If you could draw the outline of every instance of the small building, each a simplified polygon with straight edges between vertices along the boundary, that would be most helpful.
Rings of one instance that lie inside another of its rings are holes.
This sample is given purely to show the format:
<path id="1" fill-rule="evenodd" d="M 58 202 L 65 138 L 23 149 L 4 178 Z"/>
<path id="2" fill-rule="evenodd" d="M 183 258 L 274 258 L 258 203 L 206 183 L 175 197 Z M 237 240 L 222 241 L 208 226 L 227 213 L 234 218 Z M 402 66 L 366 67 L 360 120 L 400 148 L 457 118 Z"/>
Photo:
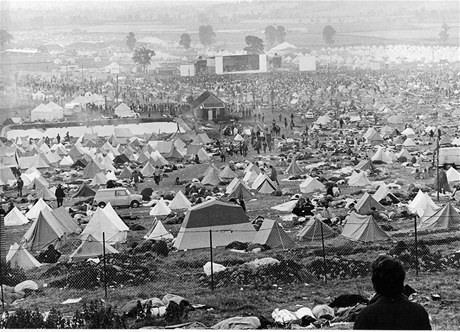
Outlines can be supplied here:
<path id="1" fill-rule="evenodd" d="M 226 114 L 226 110 L 225 103 L 213 93 L 207 90 L 203 93 L 191 103 L 191 106 L 194 111 L 194 116 L 199 119 L 211 121 L 212 120 L 225 118 Z"/>

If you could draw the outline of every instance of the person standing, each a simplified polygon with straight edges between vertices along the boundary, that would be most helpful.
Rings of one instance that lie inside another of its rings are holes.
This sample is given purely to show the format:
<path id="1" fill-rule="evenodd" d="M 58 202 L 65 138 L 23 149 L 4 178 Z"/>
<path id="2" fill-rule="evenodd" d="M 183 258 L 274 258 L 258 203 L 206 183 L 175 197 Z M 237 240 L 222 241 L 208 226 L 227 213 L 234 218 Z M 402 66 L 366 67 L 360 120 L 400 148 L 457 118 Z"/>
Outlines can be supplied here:
<path id="1" fill-rule="evenodd" d="M 57 206 L 58 208 L 62 206 L 65 195 L 64 191 L 61 184 L 58 184 L 57 188 L 56 189 L 55 194 L 57 202 Z"/>
<path id="2" fill-rule="evenodd" d="M 56 137 L 57 143 L 58 144 L 60 144 L 61 138 L 59 134 L 59 132 Z"/>
<path id="3" fill-rule="evenodd" d="M 361 329 L 370 330 L 374 329 L 383 330 L 431 330 L 431 327 L 428 314 L 424 308 L 420 304 L 412 302 L 403 294 L 404 288 L 405 271 L 400 261 L 390 256 L 384 255 L 380 255 L 372 264 L 372 274 L 371 281 L 376 294 L 370 301 L 367 307 L 361 310 L 358 315 L 354 324 L 354 329 Z"/>
<path id="4" fill-rule="evenodd" d="M 18 197 L 22 197 L 23 193 L 23 189 L 24 183 L 20 175 L 17 178 Z"/>
<path id="5" fill-rule="evenodd" d="M 159 185 L 161 178 L 161 170 L 158 166 L 158 164 L 155 168 L 154 175 L 154 180 L 157 186 L 158 185 Z"/>
<path id="6" fill-rule="evenodd" d="M 277 179 L 277 172 L 275 167 L 272 166 L 274 165 L 270 165 L 269 167 L 271 171 L 270 175 L 270 179 L 274 182 L 279 186 L 279 183 Z"/>

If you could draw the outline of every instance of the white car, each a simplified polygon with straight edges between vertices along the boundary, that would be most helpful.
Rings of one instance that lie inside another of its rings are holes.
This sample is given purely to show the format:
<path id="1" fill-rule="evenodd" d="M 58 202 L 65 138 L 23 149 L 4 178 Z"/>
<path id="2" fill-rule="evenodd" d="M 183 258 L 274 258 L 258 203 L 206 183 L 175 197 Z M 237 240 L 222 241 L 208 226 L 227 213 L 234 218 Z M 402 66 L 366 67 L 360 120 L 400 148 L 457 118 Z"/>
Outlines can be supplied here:
<path id="1" fill-rule="evenodd" d="M 305 118 L 310 119 L 314 119 L 314 114 L 311 112 L 307 112 L 306 111 Z"/>

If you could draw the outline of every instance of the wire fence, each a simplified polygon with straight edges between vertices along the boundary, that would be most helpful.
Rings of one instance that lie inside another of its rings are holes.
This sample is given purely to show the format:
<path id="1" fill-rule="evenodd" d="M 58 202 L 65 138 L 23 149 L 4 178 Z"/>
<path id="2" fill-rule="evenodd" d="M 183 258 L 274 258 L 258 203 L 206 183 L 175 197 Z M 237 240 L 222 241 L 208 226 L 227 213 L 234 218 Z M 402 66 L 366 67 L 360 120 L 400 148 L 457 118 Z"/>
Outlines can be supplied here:
<path id="1" fill-rule="evenodd" d="M 315 283 L 321 285 L 326 285 L 333 280 L 357 279 L 370 276 L 372 262 L 381 254 L 389 254 L 400 259 L 409 275 L 414 275 L 460 269 L 460 240 L 455 222 L 444 227 L 420 230 L 421 219 L 414 217 L 405 224 L 412 224 L 412 228 L 392 233 L 391 239 L 380 241 L 353 241 L 341 235 L 336 228 L 334 237 L 325 232 L 330 227 L 320 221 L 312 236 L 300 239 L 297 232 L 290 232 L 278 225 L 268 227 L 264 220 L 258 231 L 267 234 L 261 243 L 245 243 L 235 240 L 225 247 L 218 246 L 222 234 L 236 240 L 249 232 L 232 228 L 189 230 L 195 234 L 201 234 L 201 249 L 180 251 L 174 249 L 172 242 L 160 239 L 167 232 L 157 234 L 158 238 L 143 241 L 135 245 L 131 243 L 121 244 L 108 241 L 104 231 L 100 237 L 82 238 L 75 236 L 55 247 L 63 254 L 57 263 L 45 263 L 35 262 L 36 252 L 30 252 L 21 247 L 14 252 L 8 251 L 7 265 L 1 264 L 0 277 L 2 284 L 2 307 L 9 307 L 12 303 L 8 288 L 26 280 L 35 280 L 49 289 L 66 290 L 73 296 L 86 297 L 94 296 L 109 301 L 117 301 L 121 298 L 146 298 L 154 294 L 178 294 L 185 296 L 224 289 L 228 292 L 239 292 L 243 287 L 258 290 Z M 452 215 L 440 215 L 440 220 L 451 220 Z M 368 232 L 376 232 L 374 228 Z"/>

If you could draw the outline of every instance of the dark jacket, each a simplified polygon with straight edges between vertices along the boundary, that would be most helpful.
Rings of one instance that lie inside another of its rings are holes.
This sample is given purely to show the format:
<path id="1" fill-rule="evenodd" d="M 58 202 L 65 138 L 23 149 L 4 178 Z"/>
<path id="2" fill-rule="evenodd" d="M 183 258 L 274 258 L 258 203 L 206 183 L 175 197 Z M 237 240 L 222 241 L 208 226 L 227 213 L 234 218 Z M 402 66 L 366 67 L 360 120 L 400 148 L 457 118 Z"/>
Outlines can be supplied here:
<path id="1" fill-rule="evenodd" d="M 62 187 L 57 187 L 55 193 L 56 198 L 64 198 L 65 196 L 65 195 L 64 191 Z"/>
<path id="2" fill-rule="evenodd" d="M 359 329 L 372 330 L 376 329 L 381 330 L 432 330 L 427 312 L 420 304 L 411 302 L 408 299 L 404 294 L 396 298 L 389 298 L 378 294 L 373 297 L 368 306 L 359 313 L 354 324 L 354 329 Z"/>

